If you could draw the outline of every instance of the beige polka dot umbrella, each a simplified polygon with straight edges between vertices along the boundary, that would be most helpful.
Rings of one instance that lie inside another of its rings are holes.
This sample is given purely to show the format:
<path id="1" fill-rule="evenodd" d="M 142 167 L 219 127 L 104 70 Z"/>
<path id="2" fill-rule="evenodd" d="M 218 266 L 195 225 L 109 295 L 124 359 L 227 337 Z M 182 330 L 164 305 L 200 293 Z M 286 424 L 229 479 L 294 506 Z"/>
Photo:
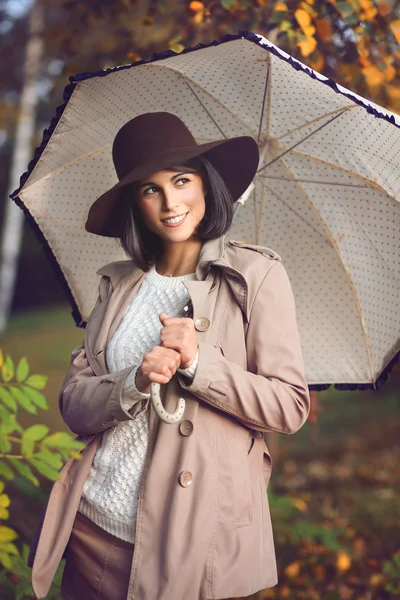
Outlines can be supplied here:
<path id="1" fill-rule="evenodd" d="M 308 383 L 316 389 L 335 382 L 338 386 L 375 387 L 383 379 L 399 354 L 400 299 L 400 122 L 393 114 L 355 95 L 294 60 L 260 36 L 248 33 L 224 38 L 217 43 L 175 55 L 170 51 L 150 61 L 74 78 L 65 91 L 66 104 L 59 109 L 14 197 L 29 217 L 59 273 L 72 304 L 76 321 L 83 325 L 95 302 L 98 282 L 97 269 L 108 262 L 125 258 L 116 241 L 86 233 L 84 227 L 89 207 L 98 196 L 117 182 L 111 158 L 111 144 L 118 129 L 128 120 L 142 112 L 167 110 L 181 116 L 200 143 L 231 136 L 250 135 L 258 141 L 261 158 L 253 192 L 235 220 L 228 237 L 271 247 L 281 255 L 293 286 Z"/>

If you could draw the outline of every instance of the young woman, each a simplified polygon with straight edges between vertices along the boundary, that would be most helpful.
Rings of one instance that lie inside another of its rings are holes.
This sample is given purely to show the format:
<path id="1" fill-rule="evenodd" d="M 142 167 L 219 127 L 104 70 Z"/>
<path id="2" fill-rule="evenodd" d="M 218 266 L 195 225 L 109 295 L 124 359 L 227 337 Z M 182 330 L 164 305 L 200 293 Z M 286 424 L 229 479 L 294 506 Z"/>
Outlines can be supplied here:
<path id="1" fill-rule="evenodd" d="M 133 118 L 118 131 L 112 150 L 119 183 L 98 199 L 91 208 L 85 229 L 94 234 L 118 238 L 131 259 L 101 268 L 99 299 L 86 327 L 84 344 L 75 350 L 60 396 L 60 408 L 67 425 L 87 443 L 81 460 L 67 463 L 53 489 L 30 557 L 33 587 L 37 598 L 44 598 L 63 554 L 67 560 L 61 589 L 64 600 L 201 600 L 245 597 L 277 583 L 273 539 L 266 492 L 271 470 L 271 461 L 262 432 L 294 433 L 307 420 L 309 402 L 290 283 L 278 255 L 269 249 L 223 240 L 232 220 L 232 205 L 250 185 L 258 165 L 258 147 L 250 136 L 198 145 L 182 121 L 170 113 L 150 113 Z M 164 407 L 172 413 L 180 396 L 187 402 L 182 421 L 173 425 L 160 421 L 150 403 L 150 383 L 161 383 Z M 190 305 L 191 317 L 183 316 Z"/>

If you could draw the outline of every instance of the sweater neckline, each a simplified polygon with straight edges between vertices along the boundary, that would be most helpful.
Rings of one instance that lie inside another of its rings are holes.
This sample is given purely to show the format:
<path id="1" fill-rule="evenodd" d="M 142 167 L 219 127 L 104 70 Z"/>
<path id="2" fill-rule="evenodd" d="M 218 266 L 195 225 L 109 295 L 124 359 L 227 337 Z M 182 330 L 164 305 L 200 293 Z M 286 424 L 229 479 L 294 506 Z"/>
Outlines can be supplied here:
<path id="1" fill-rule="evenodd" d="M 186 275 L 180 276 L 164 276 L 159 274 L 156 270 L 156 268 L 154 264 L 147 273 L 146 280 L 149 285 L 160 287 L 164 289 L 173 289 L 179 287 L 183 281 L 193 280 L 197 280 L 197 276 L 196 273 L 191 273 Z"/>

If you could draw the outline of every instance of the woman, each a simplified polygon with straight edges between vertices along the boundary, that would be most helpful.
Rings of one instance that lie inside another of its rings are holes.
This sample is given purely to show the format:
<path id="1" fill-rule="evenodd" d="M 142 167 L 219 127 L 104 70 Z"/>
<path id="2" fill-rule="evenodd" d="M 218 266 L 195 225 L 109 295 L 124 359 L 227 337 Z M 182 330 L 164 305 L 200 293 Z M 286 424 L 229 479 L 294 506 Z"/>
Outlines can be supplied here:
<path id="1" fill-rule="evenodd" d="M 150 113 L 133 118 L 118 131 L 112 150 L 119 182 L 92 205 L 85 228 L 91 233 L 119 238 L 131 260 L 111 264 L 100 270 L 99 299 L 86 327 L 84 344 L 73 352 L 71 365 L 60 393 L 60 408 L 67 425 L 87 443 L 81 461 L 69 461 L 55 484 L 31 556 L 33 590 L 39 599 L 45 596 L 63 553 L 66 559 L 62 590 L 64 600 L 205 600 L 247 596 L 277 583 L 273 541 L 266 490 L 272 465 L 262 433 L 270 430 L 293 434 L 307 419 L 309 405 L 291 287 L 278 255 L 270 250 L 237 242 L 224 243 L 224 235 L 232 222 L 232 204 L 252 182 L 258 163 L 257 145 L 250 136 L 198 145 L 182 121 L 170 113 Z M 172 425 L 161 422 L 150 407 L 150 382 L 163 384 L 163 403 L 172 412 L 180 395 L 187 401 L 183 421 Z M 190 304 L 193 318 L 182 316 Z"/>

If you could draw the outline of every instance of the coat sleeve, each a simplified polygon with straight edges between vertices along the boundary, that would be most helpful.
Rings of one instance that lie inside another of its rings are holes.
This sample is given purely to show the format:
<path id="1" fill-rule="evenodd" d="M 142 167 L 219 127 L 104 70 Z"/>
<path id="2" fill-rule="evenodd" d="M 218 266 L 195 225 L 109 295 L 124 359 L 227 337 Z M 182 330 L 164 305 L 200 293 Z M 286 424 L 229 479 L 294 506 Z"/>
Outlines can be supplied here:
<path id="1" fill-rule="evenodd" d="M 246 425 L 261 431 L 273 431 L 290 434 L 295 432 L 303 425 L 309 414 L 310 402 L 308 387 L 305 379 L 303 361 L 296 319 L 294 298 L 286 271 L 281 262 L 276 262 L 267 273 L 257 292 L 250 315 L 246 338 L 247 360 L 247 371 L 224 358 L 224 349 L 199 342 L 199 358 L 195 376 L 191 385 L 181 379 L 183 387 L 199 398 L 216 408 L 232 415 Z"/>
<path id="2" fill-rule="evenodd" d="M 68 427 L 75 433 L 81 435 L 87 435 L 99 433 L 122 421 L 133 419 L 147 408 L 149 397 L 141 394 L 131 397 L 131 404 L 130 409 L 125 392 L 125 381 L 132 370 L 132 366 L 114 373 L 101 376 L 97 376 L 89 365 L 83 344 L 72 352 L 72 357 L 70 366 L 60 392 L 59 403 L 61 414 Z"/>
<path id="3" fill-rule="evenodd" d="M 142 394 L 137 390 L 132 381 L 132 376 L 137 370 L 132 366 L 114 373 L 98 376 L 94 372 L 89 363 L 86 354 L 84 344 L 73 350 L 70 366 L 60 391 L 59 404 L 61 414 L 68 427 L 76 434 L 85 436 L 99 433 L 120 422 L 133 419 L 139 414 L 147 409 L 150 396 Z M 97 304 L 92 313 L 91 319 L 104 298 L 110 293 L 110 286 L 107 278 L 103 277 L 100 282 Z"/>

